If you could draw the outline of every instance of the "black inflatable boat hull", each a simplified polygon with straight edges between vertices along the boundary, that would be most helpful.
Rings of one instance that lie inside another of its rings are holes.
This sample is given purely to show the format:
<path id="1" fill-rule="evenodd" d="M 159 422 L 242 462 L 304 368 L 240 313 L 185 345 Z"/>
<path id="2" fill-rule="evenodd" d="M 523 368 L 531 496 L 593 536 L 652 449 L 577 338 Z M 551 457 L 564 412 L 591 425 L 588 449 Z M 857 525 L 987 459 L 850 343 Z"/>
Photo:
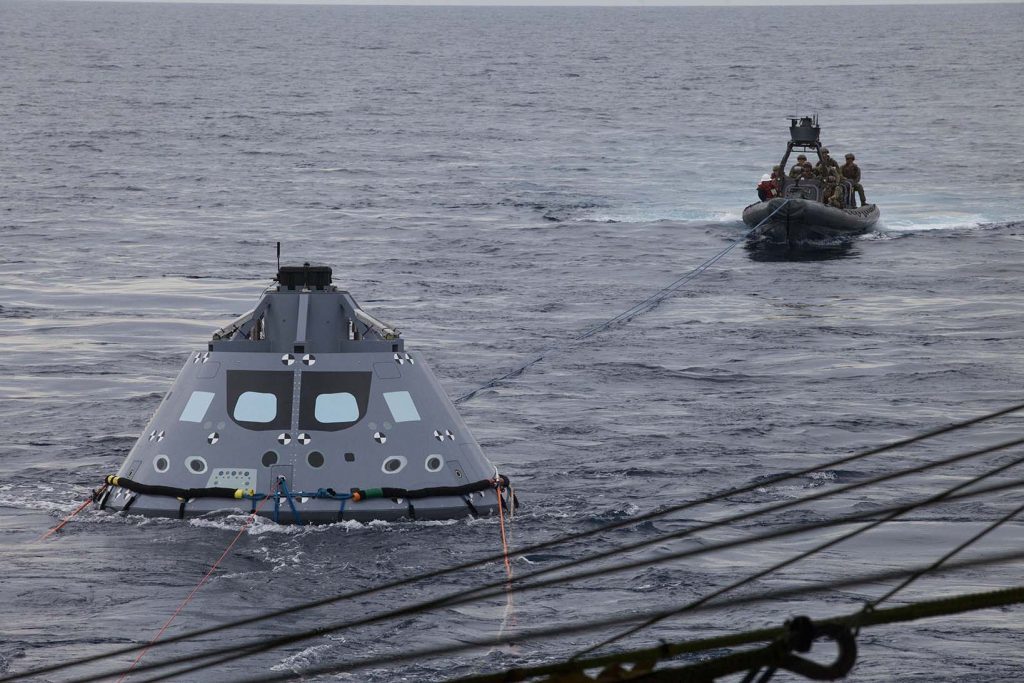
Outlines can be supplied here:
<path id="1" fill-rule="evenodd" d="M 760 225 L 759 230 L 750 236 L 752 240 L 780 245 L 793 246 L 802 244 L 835 243 L 866 232 L 872 228 L 881 216 L 877 205 L 871 204 L 857 208 L 839 209 L 816 202 L 798 198 L 774 198 L 745 207 L 742 215 L 743 221 L 752 228 Z"/>

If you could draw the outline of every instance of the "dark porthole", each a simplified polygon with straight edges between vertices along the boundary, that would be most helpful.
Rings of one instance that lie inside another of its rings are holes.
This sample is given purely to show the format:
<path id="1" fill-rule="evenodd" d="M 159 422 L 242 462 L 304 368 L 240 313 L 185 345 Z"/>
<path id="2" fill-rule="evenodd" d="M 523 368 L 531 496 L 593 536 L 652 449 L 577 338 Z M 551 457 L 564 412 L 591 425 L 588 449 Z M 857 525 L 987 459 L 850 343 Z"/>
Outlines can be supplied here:
<path id="1" fill-rule="evenodd" d="M 170 465 L 169 460 L 166 456 L 160 455 L 155 459 L 154 464 L 156 471 L 160 473 L 166 472 L 169 468 Z"/>
<path id="2" fill-rule="evenodd" d="M 311 467 L 316 468 L 322 467 L 325 461 L 324 457 L 322 453 L 317 451 L 313 451 L 308 454 L 307 459 L 308 462 Z"/>
<path id="3" fill-rule="evenodd" d="M 191 471 L 192 473 L 201 474 L 207 471 L 207 463 L 201 456 L 192 456 L 187 458 L 185 464 L 187 469 Z"/>
<path id="4" fill-rule="evenodd" d="M 263 454 L 261 461 L 264 467 L 270 467 L 278 463 L 278 454 L 273 451 L 268 451 Z"/>
<path id="5" fill-rule="evenodd" d="M 406 458 L 399 456 L 392 456 L 385 460 L 382 465 L 382 471 L 389 474 L 398 472 L 403 469 L 407 462 Z"/>
<path id="6" fill-rule="evenodd" d="M 344 455 L 344 458 L 346 462 L 354 462 L 355 460 L 355 454 L 350 452 L 346 452 Z"/>
<path id="7" fill-rule="evenodd" d="M 425 467 L 428 472 L 436 472 L 440 471 L 443 465 L 443 461 L 441 457 L 436 455 L 432 455 L 427 458 L 425 463 Z"/>

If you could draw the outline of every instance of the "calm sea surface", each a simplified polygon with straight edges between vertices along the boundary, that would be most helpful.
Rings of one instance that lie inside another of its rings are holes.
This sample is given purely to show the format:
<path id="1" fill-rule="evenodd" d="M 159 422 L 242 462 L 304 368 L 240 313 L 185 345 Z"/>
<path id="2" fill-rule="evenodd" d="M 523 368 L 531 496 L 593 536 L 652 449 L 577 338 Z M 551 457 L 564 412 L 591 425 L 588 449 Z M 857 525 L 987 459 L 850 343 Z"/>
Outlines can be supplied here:
<path id="1" fill-rule="evenodd" d="M 491 460 L 517 484 L 524 508 L 514 524 L 514 545 L 533 543 L 831 459 L 1024 400 L 1024 125 L 1024 5 L 717 9 L 368 8 L 0 1 L 0 605 L 0 672 L 13 672 L 148 640 L 232 539 L 243 515 L 182 522 L 83 512 L 55 540 L 29 545 L 118 467 L 190 351 L 203 348 L 211 331 L 252 306 L 275 272 L 274 243 L 281 240 L 286 262 L 325 262 L 368 311 L 402 328 L 410 346 L 424 353 L 454 398 L 553 346 L 558 348 L 524 374 L 463 404 L 460 409 Z M 498 524 L 493 520 L 288 528 L 258 522 L 172 627 L 171 634 L 488 555 L 500 549 Z M 292 646 L 186 680 L 224 681 L 495 635 L 503 628 L 551 627 L 686 602 L 819 542 L 818 534 L 518 596 L 369 627 Z M 827 257 L 784 258 L 739 248 L 648 314 L 579 343 L 570 338 L 643 300 L 745 234 L 739 212 L 754 199 L 754 183 L 782 156 L 791 114 L 817 113 L 833 153 L 856 152 L 868 195 L 883 211 L 878 229 Z M 1018 681 L 1022 662 L 1019 608 L 862 631 L 854 681 Z M 928 562 L 1022 501 L 1013 493 L 921 512 L 753 585 L 759 591 Z M 1024 419 L 1010 419 L 694 510 L 691 519 L 714 519 L 1021 435 Z M 887 586 L 869 586 L 665 622 L 626 641 L 631 646 L 778 625 L 792 613 L 826 616 L 852 611 Z M 701 544 L 932 494 L 1009 457 L 998 455 L 855 493 L 695 540 Z M 599 639 L 593 634 L 371 669 L 343 680 L 420 681 L 555 659 Z M 424 585 L 228 633 L 208 645 L 289 632 L 499 579 L 503 569 L 496 564 Z M 1012 585 L 1021 579 L 1019 565 L 984 568 L 917 582 L 892 603 Z M 647 524 L 516 561 L 519 573 L 683 527 L 678 519 Z M 1018 549 L 1022 525 L 1013 521 L 971 553 Z M 659 542 L 652 555 L 686 546 Z"/>

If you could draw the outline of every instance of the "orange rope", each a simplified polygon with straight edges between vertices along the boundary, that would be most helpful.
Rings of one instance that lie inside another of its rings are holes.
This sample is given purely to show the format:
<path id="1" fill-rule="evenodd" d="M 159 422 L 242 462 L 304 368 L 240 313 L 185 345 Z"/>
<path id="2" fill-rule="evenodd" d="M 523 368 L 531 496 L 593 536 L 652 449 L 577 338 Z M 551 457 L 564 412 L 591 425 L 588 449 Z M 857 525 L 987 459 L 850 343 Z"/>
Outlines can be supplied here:
<path id="1" fill-rule="evenodd" d="M 193 597 L 211 576 L 255 518 L 263 506 L 273 496 L 273 489 L 271 494 L 264 498 L 246 520 L 236 535 L 221 555 L 213 564 L 209 570 L 178 607 L 143 650 L 139 654 L 128 669 L 123 672 L 117 682 L 122 682 L 138 664 L 147 652 L 161 637 L 170 625 L 187 605 Z"/>
<path id="2" fill-rule="evenodd" d="M 34 544 L 42 542 L 61 529 L 73 518 L 96 500 L 105 490 L 107 486 L 106 484 L 91 495 L 73 512 L 66 517 L 58 524 L 30 544 Z"/>
<path id="3" fill-rule="evenodd" d="M 503 543 L 504 562 L 508 578 L 511 581 L 513 577 L 509 554 L 509 549 L 506 535 L 505 524 L 505 518 L 501 486 L 499 484 L 496 488 L 496 492 L 498 503 L 500 526 L 502 545 Z"/>

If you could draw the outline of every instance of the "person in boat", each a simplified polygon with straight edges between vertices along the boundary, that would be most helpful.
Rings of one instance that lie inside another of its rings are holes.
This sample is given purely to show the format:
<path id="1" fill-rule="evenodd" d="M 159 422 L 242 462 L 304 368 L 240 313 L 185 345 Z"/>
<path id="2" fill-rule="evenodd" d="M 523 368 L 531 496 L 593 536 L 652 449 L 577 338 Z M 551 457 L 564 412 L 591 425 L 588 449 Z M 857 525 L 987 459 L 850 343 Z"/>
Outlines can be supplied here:
<path id="1" fill-rule="evenodd" d="M 861 206 L 867 205 L 864 188 L 861 183 L 861 172 L 858 165 L 855 162 L 855 156 L 852 152 L 845 155 L 845 163 L 840 169 L 843 177 L 851 183 L 853 190 L 857 192 L 860 200 Z"/>
<path id="2" fill-rule="evenodd" d="M 795 179 L 805 177 L 805 169 L 809 169 L 813 171 L 813 168 L 807 159 L 806 155 L 800 154 L 797 158 L 797 162 L 791 169 L 789 173 L 789 177 Z"/>
<path id="3" fill-rule="evenodd" d="M 798 179 L 814 180 L 816 177 L 813 167 L 809 163 L 802 167 L 800 175 L 797 176 Z"/>
<path id="4" fill-rule="evenodd" d="M 827 177 L 833 174 L 839 175 L 840 169 L 838 164 L 835 159 L 831 158 L 828 148 L 823 147 L 821 150 L 821 158 L 815 167 L 816 174 L 824 181 Z"/>
<path id="5" fill-rule="evenodd" d="M 771 175 L 767 174 L 763 175 L 757 187 L 757 193 L 760 200 L 763 201 L 779 196 L 779 185 L 776 183 L 774 171 Z"/>
<path id="6" fill-rule="evenodd" d="M 823 195 L 823 203 L 830 207 L 839 208 L 844 208 L 843 201 L 843 195 L 842 188 L 839 182 L 839 176 L 835 174 L 830 174 L 826 176 Z"/>

